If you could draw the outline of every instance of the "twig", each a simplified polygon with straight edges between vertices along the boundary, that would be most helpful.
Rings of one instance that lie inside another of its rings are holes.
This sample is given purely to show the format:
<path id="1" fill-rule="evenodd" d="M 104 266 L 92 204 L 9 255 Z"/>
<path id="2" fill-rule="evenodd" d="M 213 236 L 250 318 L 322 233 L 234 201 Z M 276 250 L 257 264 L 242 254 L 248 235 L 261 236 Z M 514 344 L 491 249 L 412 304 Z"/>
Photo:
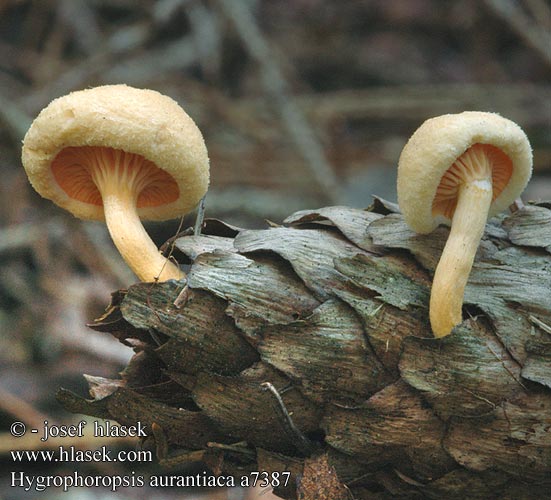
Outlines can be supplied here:
<path id="1" fill-rule="evenodd" d="M 298 196 L 292 192 L 283 192 L 275 190 L 264 190 L 251 187 L 228 187 L 224 189 L 213 189 L 209 190 L 209 213 L 224 213 L 233 212 L 241 214 L 267 219 L 281 220 L 291 213 L 302 209 L 306 206 L 316 206 L 316 200 L 308 195 Z"/>
<path id="2" fill-rule="evenodd" d="M 530 46 L 542 57 L 547 64 L 551 65 L 551 33 L 529 18 L 513 0 L 484 0 L 487 6 L 497 15 L 502 19 Z"/>
<path id="3" fill-rule="evenodd" d="M 501 356 L 498 355 L 491 347 L 492 346 L 487 345 L 488 349 L 501 364 L 503 368 L 504 368 L 514 381 L 526 391 L 527 389 L 525 385 L 522 382 L 505 363 Z"/>
<path id="4" fill-rule="evenodd" d="M 462 391 L 463 390 L 475 398 L 485 403 L 491 407 L 493 411 L 494 410 L 496 409 L 497 405 L 488 399 L 464 387 L 461 387 Z"/>
<path id="5" fill-rule="evenodd" d="M 531 13 L 534 18 L 538 20 L 544 30 L 551 30 L 551 6 L 544 0 L 525 0 L 526 7 Z"/>
<path id="6" fill-rule="evenodd" d="M 415 121 L 447 112 L 458 112 L 467 108 L 484 108 L 503 112 L 513 119 L 526 125 L 547 125 L 549 120 L 551 93 L 548 85 L 518 84 L 461 84 L 402 85 L 395 87 L 374 87 L 367 89 L 340 90 L 318 94 L 306 94 L 295 97 L 300 106 L 314 122 L 326 122 L 336 119 L 392 119 L 399 113 L 402 119 Z M 258 107 L 258 102 L 242 100 L 237 104 L 243 108 L 242 114 L 251 113 L 249 108 Z"/>
<path id="7" fill-rule="evenodd" d="M 62 0 L 59 6 L 58 12 L 60 17 L 66 28 L 73 32 L 72 37 L 75 42 L 86 54 L 90 54 L 94 52 L 99 44 L 101 35 L 94 10 L 91 7 L 90 2 L 82 0 Z"/>
<path id="8" fill-rule="evenodd" d="M 19 147 L 20 143 L 29 127 L 32 120 L 18 105 L 0 95 L 0 124 L 4 124 L 6 130 L 7 130 L 15 144 Z"/>
<path id="9" fill-rule="evenodd" d="M 332 166 L 327 158 L 323 149 L 310 125 L 288 90 L 288 85 L 280 68 L 276 63 L 276 58 L 268 43 L 259 29 L 251 12 L 246 2 L 239 0 L 230 1 L 224 0 L 218 0 L 217 4 L 234 26 L 250 56 L 255 60 L 258 65 L 265 90 L 279 112 L 291 138 L 297 147 L 318 184 L 323 190 L 324 196 L 331 202 L 336 202 L 339 198 L 340 185 Z"/>
<path id="10" fill-rule="evenodd" d="M 66 319 L 59 322 L 54 331 L 54 326 L 52 326 L 52 334 L 55 330 L 55 335 L 62 341 L 64 345 L 84 352 L 92 354 L 103 362 L 109 362 L 124 366 L 128 363 L 133 353 L 131 349 L 112 338 L 106 336 L 100 332 L 92 332 L 84 326 L 85 320 L 81 311 L 77 311 L 75 315 L 73 310 L 72 314 Z M 68 321 L 71 321 L 71 327 L 67 328 Z M 66 311 L 67 305 L 61 305 Z M 62 314 L 58 314 L 59 318 L 63 318 Z"/>
<path id="11" fill-rule="evenodd" d="M 135 24 L 120 28 L 103 44 L 87 58 L 63 72 L 55 79 L 49 82 L 41 89 L 22 97 L 21 105 L 28 109 L 39 109 L 45 105 L 54 98 L 64 94 L 73 89 L 80 88 L 95 75 L 101 75 L 104 81 L 110 81 L 104 77 L 111 66 L 113 57 L 120 59 L 125 55 L 141 45 L 150 34 L 143 24 Z"/>
<path id="12" fill-rule="evenodd" d="M 177 309 L 181 309 L 184 305 L 185 306 L 191 294 L 190 288 L 189 287 L 186 280 L 186 285 L 185 283 L 184 287 L 177 297 L 174 301 L 173 304 Z"/>
<path id="13" fill-rule="evenodd" d="M 0 388 L 0 408 L 6 413 L 20 420 L 33 427 L 42 427 L 45 420 L 49 420 L 48 416 L 35 409 L 32 405 L 15 395 L 1 387 Z"/>
<path id="14" fill-rule="evenodd" d="M 36 223 L 24 223 L 1 228 L 0 229 L 0 252 L 18 250 L 32 246 L 40 237 L 44 235 L 44 228 Z"/>
<path id="15" fill-rule="evenodd" d="M 162 74 L 172 70 L 185 68 L 197 62 L 199 55 L 196 49 L 193 36 L 186 35 L 181 38 L 162 46 L 162 48 L 142 52 L 133 57 L 127 57 L 118 64 L 113 66 L 108 69 L 101 75 L 102 81 L 108 82 L 113 81 L 123 81 L 129 84 L 135 85 L 150 81 L 155 75 Z"/>
<path id="16" fill-rule="evenodd" d="M 201 2 L 190 2 L 186 9 L 186 13 L 190 23 L 198 54 L 199 54 L 199 63 L 204 73 L 209 79 L 213 79 L 219 71 L 221 60 L 221 49 L 222 43 L 220 30 L 218 24 L 218 17 L 214 15 L 213 10 L 206 8 Z"/>
<path id="17" fill-rule="evenodd" d="M 534 324 L 540 328 L 547 333 L 551 335 L 551 326 L 538 319 L 538 318 L 532 315 L 529 315 L 529 320 Z"/>
<path id="18" fill-rule="evenodd" d="M 271 394 L 277 403 L 275 406 L 277 413 L 284 428 L 297 449 L 306 456 L 309 456 L 318 450 L 316 443 L 310 440 L 297 428 L 288 412 L 284 403 L 277 389 L 269 382 L 265 382 L 261 384 L 262 390 L 267 391 Z"/>
<path id="19" fill-rule="evenodd" d="M 213 442 L 208 442 L 207 445 L 208 448 L 214 448 L 219 449 L 223 451 L 233 452 L 238 454 L 245 455 L 252 459 L 256 458 L 256 452 L 249 448 L 247 446 L 245 442 L 236 443 L 231 445 Z"/>
<path id="20" fill-rule="evenodd" d="M 201 199 L 198 206 L 197 210 L 196 219 L 194 227 L 194 236 L 200 236 L 204 219 L 205 211 L 205 204 L 207 193 Z"/>

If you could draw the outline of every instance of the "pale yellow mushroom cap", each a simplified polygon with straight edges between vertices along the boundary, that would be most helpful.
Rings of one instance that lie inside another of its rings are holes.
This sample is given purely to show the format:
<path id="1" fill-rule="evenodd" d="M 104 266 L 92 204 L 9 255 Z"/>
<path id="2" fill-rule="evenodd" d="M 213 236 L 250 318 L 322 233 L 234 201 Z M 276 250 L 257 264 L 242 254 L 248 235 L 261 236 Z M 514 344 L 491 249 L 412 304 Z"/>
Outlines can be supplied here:
<path id="1" fill-rule="evenodd" d="M 101 197 L 81 159 L 93 148 L 105 148 L 100 151 L 107 159 L 117 154 L 118 150 L 141 156 L 155 173 L 148 185 L 144 185 L 137 199 L 137 212 L 142 219 L 163 220 L 178 217 L 192 210 L 207 190 L 209 181 L 209 160 L 203 137 L 194 122 L 174 100 L 153 90 L 138 89 L 123 85 L 107 85 L 71 93 L 54 100 L 35 119 L 23 140 L 22 161 L 31 183 L 38 193 L 80 218 L 86 219 L 105 220 Z"/>
<path id="2" fill-rule="evenodd" d="M 474 145 L 489 145 L 485 148 L 495 159 L 495 167 L 492 175 L 494 183 L 494 197 L 489 212 L 490 217 L 506 209 L 523 191 L 530 178 L 532 170 L 532 153 L 530 144 L 523 130 L 515 123 L 494 113 L 482 112 L 465 112 L 457 114 L 449 114 L 430 119 L 423 123 L 411 137 L 402 151 L 399 161 L 397 190 L 399 206 L 408 225 L 418 233 L 429 233 L 440 224 L 450 225 L 454 207 L 442 211 L 435 204 L 435 196 L 444 175 L 459 157 Z"/>

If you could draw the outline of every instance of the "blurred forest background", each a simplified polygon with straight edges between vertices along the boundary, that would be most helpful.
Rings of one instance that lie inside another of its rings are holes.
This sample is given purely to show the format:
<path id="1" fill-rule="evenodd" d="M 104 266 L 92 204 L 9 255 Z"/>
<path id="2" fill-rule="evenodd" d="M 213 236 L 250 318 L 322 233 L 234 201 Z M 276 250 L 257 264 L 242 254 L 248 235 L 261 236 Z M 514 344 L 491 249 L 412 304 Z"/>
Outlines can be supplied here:
<path id="1" fill-rule="evenodd" d="M 52 100 L 71 91 L 110 82 L 155 89 L 176 99 L 194 119 L 204 134 L 211 160 L 211 184 L 205 214 L 244 227 L 263 227 L 265 219 L 277 222 L 296 210 L 335 204 L 367 207 L 373 194 L 395 201 L 396 162 L 408 137 L 428 117 L 467 110 L 495 111 L 517 122 L 526 131 L 534 150 L 534 175 L 524 199 L 551 199 L 551 5 L 548 0 L 367 0 L 345 1 L 315 0 L 0 0 L 0 444 L 0 471 L 21 470 L 11 462 L 8 450 L 23 443 L 8 436 L 10 422 L 21 420 L 31 425 L 44 419 L 59 423 L 74 420 L 54 400 L 59 385 L 84 394 L 82 373 L 115 378 L 132 351 L 84 325 L 103 312 L 112 291 L 130 285 L 135 279 L 117 254 L 102 223 L 80 222 L 40 197 L 30 187 L 20 161 L 21 140 L 34 116 Z M 146 226 L 159 245 L 177 231 L 180 221 Z M 8 488 L 8 474 L 0 478 L 0 498 L 29 498 L 24 492 Z M 120 494 L 132 498 L 165 498 L 171 491 L 148 492 L 144 489 Z M 72 472 L 75 464 L 59 464 L 55 467 L 34 466 L 34 473 Z M 100 466 L 87 472 L 120 473 L 124 465 Z M 75 491 L 68 498 L 98 498 Z M 47 498 L 59 498 L 59 492 L 52 491 Z M 183 227 L 194 224 L 189 217 Z"/>

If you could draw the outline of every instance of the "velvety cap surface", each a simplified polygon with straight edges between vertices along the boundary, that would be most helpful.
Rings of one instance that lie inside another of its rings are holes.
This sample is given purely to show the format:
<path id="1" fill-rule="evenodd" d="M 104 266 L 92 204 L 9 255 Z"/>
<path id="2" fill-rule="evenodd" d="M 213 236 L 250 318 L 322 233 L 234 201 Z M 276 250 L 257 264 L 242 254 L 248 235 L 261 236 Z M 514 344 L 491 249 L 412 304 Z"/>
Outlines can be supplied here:
<path id="1" fill-rule="evenodd" d="M 137 207 L 141 218 L 153 220 L 161 220 L 178 217 L 192 210 L 207 190 L 209 181 L 209 163 L 207 151 L 201 133 L 193 121 L 174 100 L 153 90 L 138 89 L 123 85 L 108 85 L 75 92 L 55 100 L 42 110 L 31 126 L 23 141 L 22 161 L 31 183 L 38 193 L 81 218 L 103 220 L 103 207 L 74 199 L 65 192 L 56 181 L 51 168 L 52 162 L 64 148 L 93 147 L 107 147 L 142 156 L 170 175 L 178 185 L 178 198 L 167 204 Z"/>
<path id="2" fill-rule="evenodd" d="M 501 150 L 511 160 L 513 168 L 509 182 L 492 203 L 489 213 L 490 217 L 506 209 L 521 193 L 530 179 L 532 168 L 532 151 L 528 140 L 522 129 L 515 123 L 494 113 L 482 112 L 465 112 L 457 114 L 449 114 L 430 119 L 423 123 L 411 137 L 404 148 L 399 159 L 397 188 L 399 206 L 409 226 L 417 232 L 422 233 L 432 232 L 440 223 L 450 225 L 451 220 L 440 213 L 433 216 L 433 200 L 443 175 L 464 152 L 475 144 L 492 145 Z"/>

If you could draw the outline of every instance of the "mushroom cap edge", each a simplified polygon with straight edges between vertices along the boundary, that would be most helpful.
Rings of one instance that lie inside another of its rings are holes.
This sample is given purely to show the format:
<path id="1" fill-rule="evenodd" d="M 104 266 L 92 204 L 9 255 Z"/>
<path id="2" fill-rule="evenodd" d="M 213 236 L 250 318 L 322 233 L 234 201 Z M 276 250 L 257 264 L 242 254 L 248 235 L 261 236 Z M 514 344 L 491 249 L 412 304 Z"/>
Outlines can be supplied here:
<path id="1" fill-rule="evenodd" d="M 440 224 L 451 225 L 451 220 L 443 215 L 432 216 L 432 205 L 436 190 L 443 175 L 458 157 L 462 155 L 468 148 L 477 143 L 490 144 L 499 148 L 510 158 L 513 164 L 513 171 L 509 183 L 491 205 L 488 218 L 504 210 L 517 198 L 527 185 L 532 171 L 532 150 L 525 133 L 517 124 L 495 113 L 474 111 L 466 111 L 461 113 L 444 115 L 429 119 L 422 124 L 410 138 L 402 151 L 399 159 L 397 188 L 399 205 L 406 221 L 413 230 L 423 234 L 430 233 Z"/>
<path id="2" fill-rule="evenodd" d="M 103 86 L 77 91 L 55 99 L 41 111 L 27 132 L 23 141 L 22 162 L 32 185 L 39 194 L 82 219 L 104 220 L 103 207 L 89 204 L 72 199 L 59 187 L 49 166 L 60 151 L 70 146 L 103 146 L 138 154 L 151 161 L 171 175 L 179 185 L 180 197 L 171 204 L 138 208 L 138 213 L 143 220 L 164 220 L 178 217 L 192 210 L 207 190 L 209 182 L 209 162 L 207 150 L 201 132 L 190 117 L 173 99 L 154 90 L 135 88 L 121 84 Z"/>

